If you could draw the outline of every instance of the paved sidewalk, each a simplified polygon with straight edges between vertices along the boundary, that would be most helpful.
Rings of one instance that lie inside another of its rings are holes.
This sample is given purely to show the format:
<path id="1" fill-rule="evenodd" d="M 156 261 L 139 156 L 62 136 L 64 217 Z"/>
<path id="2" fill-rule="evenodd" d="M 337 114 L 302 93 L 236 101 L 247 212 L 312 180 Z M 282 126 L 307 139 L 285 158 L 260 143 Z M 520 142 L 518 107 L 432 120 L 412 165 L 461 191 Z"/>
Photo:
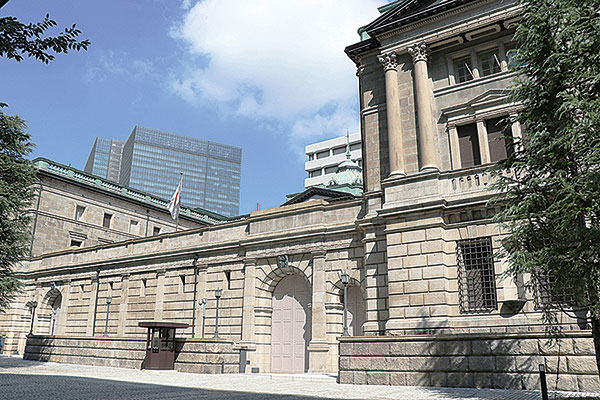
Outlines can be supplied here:
<path id="1" fill-rule="evenodd" d="M 405 399 L 414 400 L 541 400 L 540 392 L 528 391 L 410 387 L 343 385 L 337 384 L 334 376 L 309 374 L 299 375 L 243 374 L 215 375 L 180 373 L 173 371 L 152 371 L 27 361 L 14 357 L 0 356 L 0 398 L 8 400 L 17 399 L 120 399 L 266 399 L 306 400 L 311 399 L 346 399 L 369 400 Z M 582 397 L 583 394 L 569 393 L 569 397 Z"/>

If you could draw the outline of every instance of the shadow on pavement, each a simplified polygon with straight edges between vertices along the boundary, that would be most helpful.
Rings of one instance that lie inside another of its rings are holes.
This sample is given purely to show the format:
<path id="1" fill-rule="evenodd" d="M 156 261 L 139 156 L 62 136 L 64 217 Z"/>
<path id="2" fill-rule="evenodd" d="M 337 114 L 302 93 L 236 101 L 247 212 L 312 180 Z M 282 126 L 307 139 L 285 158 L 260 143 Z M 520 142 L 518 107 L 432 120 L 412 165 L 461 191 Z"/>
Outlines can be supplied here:
<path id="1" fill-rule="evenodd" d="M 0 356 L 0 369 L 20 368 L 23 367 L 34 367 L 40 365 L 46 365 L 46 362 L 36 361 L 24 360 L 20 358 L 8 356 Z"/>
<path id="2" fill-rule="evenodd" d="M 136 400 L 160 400 L 203 399 L 244 400 L 248 399 L 281 400 L 324 400 L 320 398 L 300 396 L 210 390 L 125 382 L 99 379 L 63 376 L 37 375 L 2 373 L 0 377 L 1 399 L 6 400 L 34 400 L 39 399 L 68 400 L 90 400 L 94 399 L 113 400 L 127 399 Z"/>

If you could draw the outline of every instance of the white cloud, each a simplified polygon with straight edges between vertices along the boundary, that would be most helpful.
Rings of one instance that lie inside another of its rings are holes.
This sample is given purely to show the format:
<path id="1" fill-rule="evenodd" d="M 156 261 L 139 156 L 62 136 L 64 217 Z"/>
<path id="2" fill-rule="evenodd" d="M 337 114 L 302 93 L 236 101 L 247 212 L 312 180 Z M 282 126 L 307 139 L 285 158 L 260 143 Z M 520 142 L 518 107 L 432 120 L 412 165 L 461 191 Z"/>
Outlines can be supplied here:
<path id="1" fill-rule="evenodd" d="M 372 21 L 378 14 L 376 7 L 383 4 L 381 0 L 204 0 L 192 5 L 185 13 L 184 18 L 172 31 L 173 36 L 185 42 L 192 57 L 186 72 L 172 79 L 172 90 L 191 101 L 206 101 L 223 105 L 232 112 L 260 120 L 268 120 L 287 125 L 291 136 L 297 139 L 344 133 L 346 129 L 356 130 L 358 122 L 357 103 L 357 80 L 353 63 L 343 52 L 345 46 L 358 41 L 357 28 Z"/>

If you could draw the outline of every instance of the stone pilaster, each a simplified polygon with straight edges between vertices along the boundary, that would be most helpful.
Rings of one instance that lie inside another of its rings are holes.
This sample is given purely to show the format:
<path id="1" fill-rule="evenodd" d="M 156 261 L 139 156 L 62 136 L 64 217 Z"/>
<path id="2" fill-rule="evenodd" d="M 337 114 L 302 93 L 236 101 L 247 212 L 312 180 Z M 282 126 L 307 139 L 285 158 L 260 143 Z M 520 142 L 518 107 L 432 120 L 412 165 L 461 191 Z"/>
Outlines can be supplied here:
<path id="1" fill-rule="evenodd" d="M 256 285 L 256 259 L 248 259 L 244 261 L 244 284 L 243 295 L 242 322 L 242 340 L 240 344 L 248 346 L 254 346 L 256 342 L 255 333 L 255 307 Z"/>
<path id="2" fill-rule="evenodd" d="M 66 325 L 69 307 L 70 303 L 71 289 L 71 280 L 69 279 L 63 283 L 62 289 L 62 293 L 61 308 L 59 316 L 55 330 L 55 335 L 64 335 L 66 332 Z"/>
<path id="3" fill-rule="evenodd" d="M 392 52 L 378 56 L 378 60 L 383 65 L 385 73 L 386 99 L 387 128 L 388 132 L 389 161 L 390 165 L 390 176 L 400 176 L 405 175 L 405 167 L 403 150 L 401 120 L 401 114 L 399 98 L 398 79 L 398 73 L 397 69 L 398 65 L 396 53 Z"/>
<path id="4" fill-rule="evenodd" d="M 326 296 L 325 251 L 313 253 L 312 294 L 312 306 L 311 310 L 312 316 L 312 338 L 308 346 L 309 358 L 309 372 L 314 373 L 327 372 L 327 358 L 329 347 L 326 336 L 327 326 L 327 319 L 325 306 Z"/>
<path id="5" fill-rule="evenodd" d="M 97 307 L 97 302 L 99 279 L 99 275 L 91 276 L 91 288 L 89 301 L 88 306 L 88 314 L 86 330 L 86 336 L 94 336 L 95 332 L 95 327 Z"/>
<path id="6" fill-rule="evenodd" d="M 476 124 L 480 150 L 481 160 L 481 164 L 487 164 L 491 162 L 487 130 L 484 119 L 479 119 Z"/>
<path id="7" fill-rule="evenodd" d="M 157 321 L 161 321 L 163 316 L 164 291 L 165 285 L 165 278 L 166 272 L 164 269 L 157 271 L 157 279 L 156 296 L 154 318 Z"/>
<path id="8" fill-rule="evenodd" d="M 122 276 L 121 289 L 121 296 L 119 308 L 117 335 L 121 337 L 125 336 L 125 330 L 127 321 L 128 311 L 128 292 L 130 276 L 129 274 L 125 274 Z"/>
<path id="9" fill-rule="evenodd" d="M 418 117 L 417 122 L 419 134 L 419 151 L 421 163 L 421 170 L 439 170 L 438 156 L 435 141 L 435 135 L 432 111 L 432 88 L 429 81 L 427 64 L 428 56 L 428 49 L 426 43 L 421 43 L 408 48 L 408 51 L 412 58 L 414 66 L 414 80 L 416 96 L 416 105 Z"/>
<path id="10" fill-rule="evenodd" d="M 448 127 L 448 131 L 450 147 L 451 155 L 452 169 L 456 170 L 461 168 L 461 162 L 459 141 L 457 127 L 453 125 Z"/>

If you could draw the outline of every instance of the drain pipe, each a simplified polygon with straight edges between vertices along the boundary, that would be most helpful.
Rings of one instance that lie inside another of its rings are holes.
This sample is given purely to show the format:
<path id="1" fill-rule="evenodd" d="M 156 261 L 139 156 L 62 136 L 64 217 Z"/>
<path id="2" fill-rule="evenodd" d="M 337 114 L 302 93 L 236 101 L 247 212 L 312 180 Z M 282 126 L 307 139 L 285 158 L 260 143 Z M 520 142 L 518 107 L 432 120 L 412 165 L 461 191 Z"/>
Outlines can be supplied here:
<path id="1" fill-rule="evenodd" d="M 197 265 L 198 255 L 195 255 L 193 262 L 194 272 L 194 283 L 193 304 L 192 326 L 192 330 L 191 337 L 193 338 L 195 337 L 195 333 L 196 311 L 196 306 L 197 288 L 198 274 L 198 270 Z"/>

